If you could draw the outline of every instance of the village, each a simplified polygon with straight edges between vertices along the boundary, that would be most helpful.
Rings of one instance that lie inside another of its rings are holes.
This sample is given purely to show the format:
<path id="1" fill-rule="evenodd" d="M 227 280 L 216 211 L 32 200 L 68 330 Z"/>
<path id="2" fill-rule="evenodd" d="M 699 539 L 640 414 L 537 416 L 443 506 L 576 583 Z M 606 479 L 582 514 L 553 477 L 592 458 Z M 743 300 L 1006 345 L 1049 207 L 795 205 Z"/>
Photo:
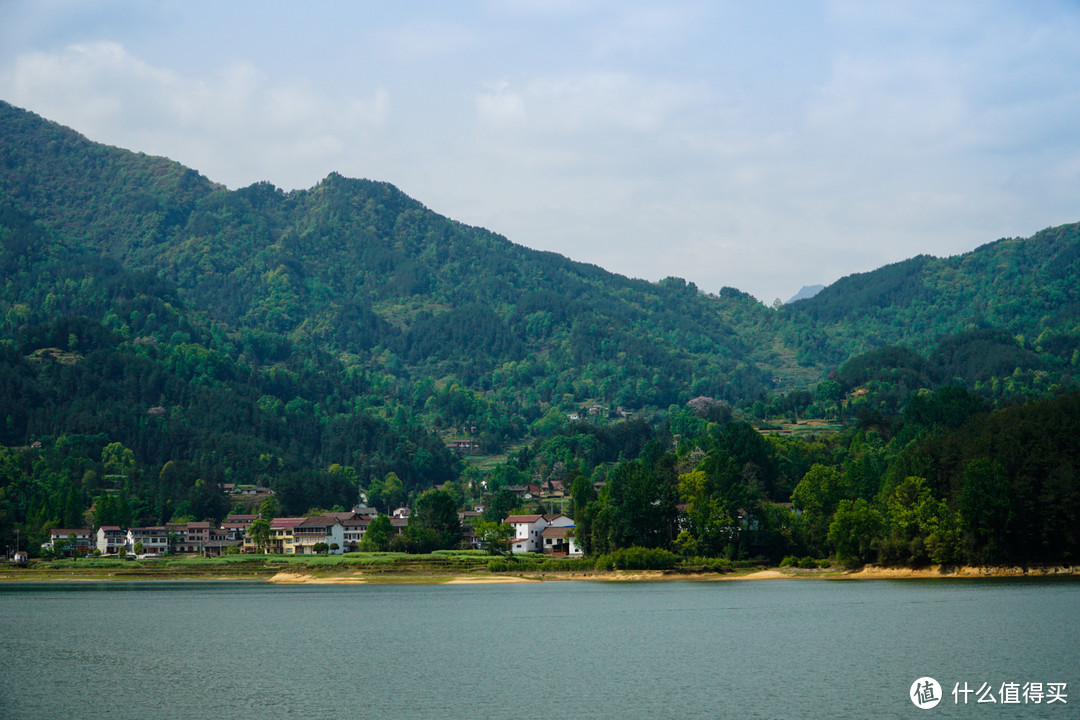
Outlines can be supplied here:
<path id="1" fill-rule="evenodd" d="M 309 517 L 280 517 L 269 520 L 269 536 L 260 543 L 250 532 L 259 515 L 230 513 L 220 525 L 209 522 L 168 523 L 160 526 L 122 528 L 113 524 L 95 528 L 58 528 L 50 531 L 50 540 L 42 545 L 43 554 L 55 556 L 113 556 L 148 559 L 180 554 L 210 557 L 235 553 L 262 553 L 288 555 L 340 554 L 358 552 L 368 527 L 378 514 L 375 509 L 361 505 L 349 511 L 324 513 Z M 574 520 L 563 514 L 522 514 L 507 516 L 503 521 L 513 529 L 508 548 L 515 554 L 536 553 L 560 557 L 580 557 L 582 553 L 574 538 Z M 477 540 L 472 526 L 481 516 L 481 509 L 458 512 L 462 533 L 461 546 L 482 549 L 483 543 Z M 394 533 L 402 535 L 408 525 L 409 509 L 404 507 L 396 509 L 389 518 Z"/>

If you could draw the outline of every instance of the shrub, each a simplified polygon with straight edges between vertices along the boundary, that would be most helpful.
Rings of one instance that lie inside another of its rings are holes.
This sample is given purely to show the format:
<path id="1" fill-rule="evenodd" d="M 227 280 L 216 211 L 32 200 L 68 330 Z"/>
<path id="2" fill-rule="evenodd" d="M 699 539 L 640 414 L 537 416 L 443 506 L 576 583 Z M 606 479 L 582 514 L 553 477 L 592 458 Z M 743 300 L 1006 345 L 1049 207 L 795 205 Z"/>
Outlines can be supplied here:
<path id="1" fill-rule="evenodd" d="M 695 568 L 702 572 L 721 572 L 731 570 L 733 563 L 726 558 L 716 557 L 689 557 L 682 560 L 682 567 L 687 568 Z"/>
<path id="2" fill-rule="evenodd" d="M 669 551 L 656 548 L 634 547 L 624 548 L 598 558 L 595 565 L 596 570 L 657 570 L 674 568 L 678 562 L 678 555 Z"/>

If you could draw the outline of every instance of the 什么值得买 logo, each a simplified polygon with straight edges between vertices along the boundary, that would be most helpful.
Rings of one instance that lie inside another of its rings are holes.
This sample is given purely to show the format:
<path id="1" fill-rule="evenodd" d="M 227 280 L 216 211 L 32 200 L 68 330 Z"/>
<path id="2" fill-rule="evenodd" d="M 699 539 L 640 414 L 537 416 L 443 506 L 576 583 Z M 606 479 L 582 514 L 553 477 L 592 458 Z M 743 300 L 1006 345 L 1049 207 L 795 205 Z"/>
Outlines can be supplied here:
<path id="1" fill-rule="evenodd" d="M 914 704 L 921 709 L 928 709 L 936 707 L 940 702 L 942 698 L 941 686 L 934 678 L 928 677 L 921 677 L 914 682 L 911 687 L 909 692 L 909 696 Z"/>

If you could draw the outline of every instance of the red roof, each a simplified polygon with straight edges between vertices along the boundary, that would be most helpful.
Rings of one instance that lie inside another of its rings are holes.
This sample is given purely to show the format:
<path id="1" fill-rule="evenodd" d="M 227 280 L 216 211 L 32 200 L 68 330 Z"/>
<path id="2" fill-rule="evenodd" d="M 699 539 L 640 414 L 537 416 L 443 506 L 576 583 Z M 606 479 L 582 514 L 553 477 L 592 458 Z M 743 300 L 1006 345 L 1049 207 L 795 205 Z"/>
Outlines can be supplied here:
<path id="1" fill-rule="evenodd" d="M 303 518 L 301 523 L 296 526 L 313 527 L 331 526 L 335 524 L 340 524 L 340 520 L 332 515 L 322 515 L 313 517 Z"/>
<path id="2" fill-rule="evenodd" d="M 560 518 L 565 518 L 570 520 L 571 518 L 563 513 L 558 513 L 550 515 L 545 515 L 545 520 L 550 523 L 552 523 Z"/>
<path id="3" fill-rule="evenodd" d="M 322 517 L 332 517 L 340 521 L 348 520 L 353 518 L 358 514 L 353 511 L 346 511 L 342 512 L 333 512 L 327 513 Z"/>
<path id="4" fill-rule="evenodd" d="M 270 521 L 270 525 L 271 529 L 292 529 L 304 522 L 308 518 L 300 517 L 284 517 L 282 518 L 276 518 Z"/>
<path id="5" fill-rule="evenodd" d="M 510 524 L 527 523 L 531 524 L 536 522 L 544 517 L 543 515 L 510 515 L 503 521 Z"/>

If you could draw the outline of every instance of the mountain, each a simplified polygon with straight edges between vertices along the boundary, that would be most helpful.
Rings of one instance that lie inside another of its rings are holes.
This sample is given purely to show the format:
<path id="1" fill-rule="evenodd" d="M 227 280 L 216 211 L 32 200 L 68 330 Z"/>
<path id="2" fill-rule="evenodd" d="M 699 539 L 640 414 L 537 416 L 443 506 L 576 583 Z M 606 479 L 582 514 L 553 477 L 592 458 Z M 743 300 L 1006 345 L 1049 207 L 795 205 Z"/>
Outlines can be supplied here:
<path id="1" fill-rule="evenodd" d="M 331 175 L 311 189 L 284 192 L 265 182 L 232 191 L 173 161 L 97 144 L 68 129 L 0 101 L 0 446 L 25 449 L 40 441 L 50 457 L 43 465 L 21 451 L 0 456 L 0 477 L 34 478 L 33 485 L 0 484 L 10 497 L 27 497 L 11 516 L 26 517 L 62 505 L 69 494 L 91 499 L 130 483 L 141 517 L 208 516 L 213 481 L 272 485 L 289 513 L 339 504 L 393 475 L 405 494 L 474 474 L 446 446 L 463 440 L 488 457 L 519 450 L 516 480 L 557 467 L 582 472 L 641 453 L 652 427 L 674 427 L 691 400 L 715 424 L 731 417 L 731 406 L 744 417 L 841 416 L 843 411 L 898 412 L 912 392 L 958 383 L 993 402 L 1068 386 L 1080 374 L 1079 226 L 1051 228 L 1027 240 L 1005 239 L 952 259 L 921 257 L 841 280 L 814 296 L 774 310 L 731 287 L 711 295 L 676 277 L 654 283 L 626 278 L 558 255 L 526 249 L 495 233 L 438 215 L 387 183 Z M 571 414 L 593 419 L 573 450 L 520 450 L 565 432 Z"/>
<path id="2" fill-rule="evenodd" d="M 634 407 L 663 406 L 703 393 L 734 400 L 769 389 L 773 373 L 812 378 L 794 359 L 795 351 L 771 312 L 744 294 L 730 289 L 709 297 L 678 278 L 656 283 L 632 280 L 557 255 L 528 250 L 486 230 L 466 226 L 435 214 L 388 184 L 331 175 L 311 190 L 284 193 L 265 182 L 231 192 L 174 163 L 90 143 L 76 133 L 6 105 L 0 115 L 5 134 L 0 189 L 16 208 L 91 252 L 114 258 L 129 270 L 150 273 L 171 284 L 188 304 L 232 328 L 248 328 L 365 361 L 380 355 L 403 377 L 453 377 L 471 386 L 507 361 L 526 364 L 524 373 L 570 385 L 587 376 L 590 388 L 581 398 Z M 648 389 L 638 387 L 637 377 L 654 378 Z"/>
<path id="3" fill-rule="evenodd" d="M 784 304 L 790 304 L 800 300 L 811 298 L 824 289 L 825 285 L 813 285 L 809 286 L 804 286 L 792 297 Z"/>
<path id="4" fill-rule="evenodd" d="M 944 335 L 981 329 L 998 328 L 1032 341 L 1061 333 L 1075 334 L 1080 328 L 1080 223 L 1045 229 L 1029 239 L 1002 239 L 965 254 L 948 258 L 920 256 L 872 271 L 842 278 L 813 297 L 790 306 L 790 312 L 830 326 L 829 334 L 842 345 L 858 344 L 871 335 L 886 343 L 904 343 L 927 349 Z"/>

